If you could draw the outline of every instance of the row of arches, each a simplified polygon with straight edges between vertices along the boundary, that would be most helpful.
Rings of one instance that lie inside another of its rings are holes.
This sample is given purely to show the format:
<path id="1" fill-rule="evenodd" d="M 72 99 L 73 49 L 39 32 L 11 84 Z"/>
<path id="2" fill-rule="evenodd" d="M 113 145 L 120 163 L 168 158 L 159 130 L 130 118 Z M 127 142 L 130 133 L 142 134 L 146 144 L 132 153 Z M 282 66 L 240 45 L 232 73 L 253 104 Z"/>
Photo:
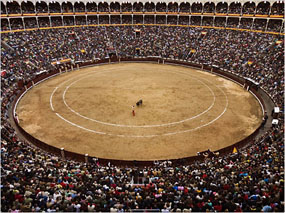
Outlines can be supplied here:
<path id="1" fill-rule="evenodd" d="M 74 4 L 71 2 L 64 2 L 61 4 L 58 2 L 52 2 L 48 3 L 43 1 L 36 2 L 36 5 L 30 1 L 24 1 L 20 4 L 15 1 L 7 2 L 4 4 L 1 0 L 1 14 L 23 14 L 46 13 L 62 13 L 85 12 L 169 12 L 202 13 L 212 13 L 235 14 L 250 14 L 273 15 L 284 15 L 284 2 L 276 2 L 271 5 L 268 1 L 263 1 L 257 4 L 251 1 L 243 4 L 236 2 L 229 3 L 225 2 L 220 2 L 216 4 L 213 2 L 208 2 L 204 4 L 196 2 L 191 4 L 188 2 L 182 2 L 180 5 L 176 2 L 172 2 L 168 4 L 164 2 L 158 2 L 156 5 L 152 2 L 148 2 L 144 4 L 141 2 L 130 3 L 126 2 L 126 3 L 113 2 L 109 4 L 106 2 L 102 2 L 98 4 L 94 2 L 75 2 Z"/>
<path id="2" fill-rule="evenodd" d="M 1 26 L 1 31 L 24 29 L 47 27 L 67 26 L 82 25 L 116 24 L 159 24 L 182 25 L 210 26 L 215 27 L 225 27 L 245 29 L 268 31 L 269 32 L 282 32 L 284 29 L 284 21 L 280 19 L 249 18 L 233 17 L 198 16 L 183 16 L 167 15 L 169 16 L 161 15 L 87 15 L 77 16 L 71 15 L 73 16 L 58 16 L 40 17 L 6 18 L 2 19 Z"/>

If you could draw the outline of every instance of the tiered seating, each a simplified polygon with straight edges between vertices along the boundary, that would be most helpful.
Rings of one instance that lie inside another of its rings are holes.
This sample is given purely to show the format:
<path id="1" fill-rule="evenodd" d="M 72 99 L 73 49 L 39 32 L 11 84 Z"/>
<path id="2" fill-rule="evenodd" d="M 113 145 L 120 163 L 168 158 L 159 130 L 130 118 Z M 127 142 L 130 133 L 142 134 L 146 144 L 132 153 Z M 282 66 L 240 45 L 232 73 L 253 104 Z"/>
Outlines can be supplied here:
<path id="1" fill-rule="evenodd" d="M 107 35 L 118 52 L 118 57 L 135 56 L 135 48 L 139 45 L 141 49 L 139 56 L 157 56 L 180 59 L 200 64 L 212 64 L 216 66 L 254 80 L 271 96 L 277 106 L 284 112 L 283 86 L 284 54 L 284 38 L 276 35 L 228 30 L 151 26 L 62 28 L 57 29 L 3 33 L 1 39 L 16 50 L 17 54 L 13 51 L 2 48 L 1 55 L 1 66 L 5 73 L 1 73 L 1 90 L 2 96 L 1 113 L 1 212 L 37 211 L 135 211 L 135 209 L 156 209 L 162 211 L 228 211 L 232 212 L 267 211 L 283 212 L 284 205 L 284 120 L 282 115 L 278 126 L 271 128 L 238 153 L 212 157 L 205 155 L 205 160 L 188 165 L 172 165 L 172 161 L 156 162 L 151 166 L 142 168 L 101 165 L 95 157 L 86 164 L 63 159 L 36 148 L 20 138 L 8 121 L 10 107 L 20 78 L 26 82 L 32 79 L 39 70 L 52 70 L 56 68 L 51 65 L 51 60 L 74 56 L 76 61 L 83 61 L 106 57 Z M 135 37 L 135 28 L 142 32 L 139 40 Z M 193 46 L 196 50 L 196 54 L 187 54 Z M 30 61 L 38 67 L 36 68 L 24 62 Z M 131 185 L 139 180 L 142 185 Z M 86 52 L 81 54 L 78 50 L 84 48 Z M 76 33 L 76 39 L 69 35 Z M 73 42 L 63 42 L 68 39 Z M 253 64 L 248 63 L 249 58 Z"/>

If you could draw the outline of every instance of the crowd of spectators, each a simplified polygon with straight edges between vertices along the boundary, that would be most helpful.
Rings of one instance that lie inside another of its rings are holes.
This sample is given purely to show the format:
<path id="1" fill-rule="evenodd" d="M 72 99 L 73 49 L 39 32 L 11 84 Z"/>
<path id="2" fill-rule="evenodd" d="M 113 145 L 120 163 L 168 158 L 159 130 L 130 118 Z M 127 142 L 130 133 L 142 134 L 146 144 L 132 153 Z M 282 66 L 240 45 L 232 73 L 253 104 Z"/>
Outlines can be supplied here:
<path id="1" fill-rule="evenodd" d="M 76 162 L 62 159 L 35 147 L 19 137 L 9 122 L 10 117 L 8 112 L 19 80 L 29 81 L 40 71 L 56 69 L 51 63 L 68 57 L 75 61 L 90 61 L 108 57 L 111 46 L 119 57 L 150 56 L 159 56 L 164 58 L 181 59 L 200 64 L 216 66 L 254 80 L 268 93 L 284 113 L 283 87 L 284 83 L 283 71 L 284 37 L 276 35 L 220 29 L 187 28 L 160 26 L 120 26 L 100 27 L 65 28 L 7 33 L 2 34 L 2 41 L 14 49 L 5 49 L 2 45 L 1 58 L 1 66 L 3 74 L 1 80 L 2 101 L 1 106 L 1 211 L 17 212 L 22 211 L 70 211 L 134 211 L 140 209 L 148 209 L 164 211 L 258 211 L 284 211 L 284 121 L 281 115 L 279 125 L 271 128 L 238 152 L 224 156 L 208 157 L 204 160 L 188 165 L 172 165 L 172 161 L 156 162 L 151 166 L 142 168 L 132 167 L 120 167 L 109 164 L 104 166 L 95 158 L 87 163 Z M 135 36 L 138 29 L 141 36 Z"/>
<path id="2" fill-rule="evenodd" d="M 144 6 L 144 11 L 147 12 L 155 12 L 155 4 L 152 2 L 146 2 Z"/>
<path id="3" fill-rule="evenodd" d="M 94 2 L 89 2 L 86 4 L 86 8 L 87 12 L 97 12 L 98 11 L 98 7 L 96 3 Z"/>
<path id="4" fill-rule="evenodd" d="M 9 14 L 21 14 L 22 12 L 21 8 L 18 2 L 14 1 L 12 2 L 7 2 L 6 7 L 8 15 Z"/>
<path id="5" fill-rule="evenodd" d="M 253 24 L 252 29 L 260 30 L 264 31 L 265 29 L 267 24 L 267 20 L 265 19 L 255 19 Z"/>
<path id="6" fill-rule="evenodd" d="M 50 2 L 49 5 L 49 12 L 52 13 L 61 13 L 62 12 L 61 7 L 59 3 L 60 2 Z"/>
<path id="7" fill-rule="evenodd" d="M 9 31 L 10 29 L 8 19 L 1 19 L 1 30 L 4 31 Z"/>
<path id="8" fill-rule="evenodd" d="M 145 15 L 144 19 L 144 23 L 147 24 L 154 24 L 155 23 L 154 16 L 149 15 Z"/>
<path id="9" fill-rule="evenodd" d="M 78 25 L 86 25 L 87 24 L 87 20 L 85 16 L 75 16 L 75 24 Z"/>
<path id="10" fill-rule="evenodd" d="M 0 11 L 1 9 L 1 14 L 7 14 L 6 8 L 5 4 L 1 1 L 1 6 Z"/>
<path id="11" fill-rule="evenodd" d="M 202 3 L 193 3 L 191 6 L 191 12 L 194 13 L 202 13 L 202 7 L 203 7 Z"/>
<path id="12" fill-rule="evenodd" d="M 36 12 L 39 13 L 46 13 L 50 10 L 48 10 L 48 6 L 46 2 L 42 1 L 40 2 L 36 2 Z"/>
<path id="13" fill-rule="evenodd" d="M 228 15 L 229 14 L 241 14 L 241 3 L 236 2 L 232 2 L 229 7 Z"/>
<path id="14" fill-rule="evenodd" d="M 274 15 L 284 15 L 284 2 L 275 2 L 272 6 L 271 10 L 271 14 Z"/>
<path id="15" fill-rule="evenodd" d="M 38 19 L 38 23 L 40 28 L 45 27 L 50 27 L 50 21 L 49 17 L 39 17 Z"/>
<path id="16" fill-rule="evenodd" d="M 218 13 L 227 14 L 228 10 L 228 4 L 225 2 L 219 2 L 216 7 L 216 13 Z"/>
<path id="17" fill-rule="evenodd" d="M 215 4 L 212 2 L 210 2 L 212 3 L 208 2 L 204 4 L 203 13 L 214 13 L 215 11 Z"/>
<path id="18" fill-rule="evenodd" d="M 87 16 L 87 18 L 88 26 L 90 24 L 94 25 L 98 25 L 98 17 L 96 16 Z"/>
<path id="19" fill-rule="evenodd" d="M 120 12 L 121 11 L 121 7 L 119 3 L 117 2 L 112 2 L 110 5 L 110 12 Z"/>
<path id="20" fill-rule="evenodd" d="M 160 2 L 156 4 L 156 12 L 163 12 L 167 11 L 167 9 L 166 11 L 167 7 L 166 3 L 162 2 Z"/>
<path id="21" fill-rule="evenodd" d="M 226 25 L 226 18 L 220 17 L 216 17 L 213 22 L 214 25 L 215 23 L 215 26 L 220 27 L 225 27 Z M 228 27 L 232 27 L 228 24 L 227 25 Z"/>
<path id="22" fill-rule="evenodd" d="M 26 29 L 33 28 L 38 28 L 38 24 L 36 18 L 24 18 L 24 24 Z"/>
<path id="23" fill-rule="evenodd" d="M 135 2 L 133 5 L 133 11 L 136 12 L 143 12 L 144 8 L 143 10 L 144 6 L 143 8 L 143 3 L 141 2 Z"/>
<path id="24" fill-rule="evenodd" d="M 110 24 L 110 19 L 109 21 L 110 17 L 107 15 L 103 15 L 105 16 L 99 16 L 99 23 L 102 24 Z M 123 19 L 125 17 L 124 15 Z"/>
<path id="25" fill-rule="evenodd" d="M 23 1 L 21 4 L 22 13 L 25 14 L 35 14 L 36 10 L 35 12 L 35 6 L 32 2 L 28 1 L 28 2 Z"/>
<path id="26" fill-rule="evenodd" d="M 133 23 L 132 18 L 132 16 L 128 15 L 123 15 L 122 18 L 122 23 L 125 24 L 132 24 Z"/>
<path id="27" fill-rule="evenodd" d="M 189 25 L 190 21 L 190 17 L 188 16 L 179 16 L 178 24 L 181 25 Z"/>
<path id="28" fill-rule="evenodd" d="M 51 26 L 54 27 L 59 26 L 63 26 L 63 20 L 61 16 L 53 16 L 51 17 L 50 18 L 51 22 Z"/>
<path id="29" fill-rule="evenodd" d="M 167 16 L 167 24 L 177 24 L 178 23 L 177 20 L 178 22 L 178 17 L 176 16 Z"/>
<path id="30" fill-rule="evenodd" d="M 256 14 L 267 15 L 269 14 L 270 8 L 270 3 L 268 2 L 260 2 L 257 6 L 256 10 Z"/>
<path id="31" fill-rule="evenodd" d="M 204 16 L 202 21 L 202 25 L 205 26 L 213 26 L 214 25 L 214 21 L 213 17 L 206 17 Z"/>
<path id="32" fill-rule="evenodd" d="M 249 18 L 241 18 L 240 21 L 239 27 L 243 29 L 252 29 L 253 21 L 253 19 Z"/>
<path id="33" fill-rule="evenodd" d="M 243 5 L 242 12 L 244 14 L 253 14 L 255 13 L 255 9 L 256 7 L 254 2 L 247 2 Z"/>
<path id="34" fill-rule="evenodd" d="M 121 19 L 119 15 L 114 15 L 110 17 L 111 20 L 109 21 L 113 24 L 121 24 Z M 134 17 L 134 21 L 135 23 L 135 19 Z"/>
<path id="35" fill-rule="evenodd" d="M 75 2 L 74 7 L 75 12 L 85 12 L 86 11 L 85 4 L 82 2 Z"/>
<path id="36" fill-rule="evenodd" d="M 273 19 L 269 20 L 267 27 L 268 31 L 271 31 L 280 32 L 282 24 L 282 21 L 280 20 L 273 20 L 275 19 L 271 20 Z"/>
<path id="37" fill-rule="evenodd" d="M 124 12 L 132 12 L 132 4 L 128 2 L 124 3 L 122 3 L 121 6 L 121 11 Z"/>
<path id="38" fill-rule="evenodd" d="M 227 25 L 228 27 L 237 28 L 239 27 L 239 19 L 237 18 L 228 18 L 227 21 Z"/>
<path id="39" fill-rule="evenodd" d="M 102 3 L 104 2 L 100 2 L 98 5 L 98 11 L 103 12 L 109 12 L 110 11 L 109 8 L 110 10 L 108 3 L 106 2 Z"/>
<path id="40" fill-rule="evenodd" d="M 73 12 L 74 8 L 71 2 L 63 2 L 62 5 L 62 12 L 65 13 L 70 13 L 74 12 L 74 10 Z"/>
<path id="41" fill-rule="evenodd" d="M 178 3 L 169 3 L 168 6 L 168 12 L 178 12 L 178 7 L 179 9 Z"/>
<path id="42" fill-rule="evenodd" d="M 75 24 L 75 19 L 74 21 L 75 17 L 71 16 L 64 16 L 63 18 L 63 22 L 64 26 L 74 26 Z"/>
<path id="43" fill-rule="evenodd" d="M 201 26 L 202 24 L 201 20 L 202 20 L 201 16 L 191 16 L 190 20 L 190 24 L 192 25 Z"/>
<path id="44" fill-rule="evenodd" d="M 134 15 L 133 18 L 133 24 L 143 24 L 143 16 L 139 15 Z M 120 21 L 119 23 L 121 23 Z"/>
<path id="45" fill-rule="evenodd" d="M 23 20 L 22 18 L 11 18 L 10 21 L 11 29 L 14 30 L 20 29 L 24 29 Z"/>

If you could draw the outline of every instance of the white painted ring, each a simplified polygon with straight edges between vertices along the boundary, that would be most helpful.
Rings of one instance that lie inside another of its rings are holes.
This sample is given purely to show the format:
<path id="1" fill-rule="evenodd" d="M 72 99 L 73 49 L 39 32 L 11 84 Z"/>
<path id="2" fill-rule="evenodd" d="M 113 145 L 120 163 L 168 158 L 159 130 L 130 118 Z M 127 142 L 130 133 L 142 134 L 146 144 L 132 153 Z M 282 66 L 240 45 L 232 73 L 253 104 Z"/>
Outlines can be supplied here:
<path id="1" fill-rule="evenodd" d="M 208 88 L 211 93 L 213 97 L 213 100 L 211 104 L 207 109 L 200 113 L 196 115 L 186 119 L 174 122 L 166 123 L 162 124 L 148 125 L 131 125 L 117 124 L 100 121 L 99 120 L 90 118 L 80 114 L 80 113 L 71 108 L 67 103 L 65 99 L 65 96 L 69 88 L 74 84 L 88 77 L 88 76 L 92 74 L 92 73 L 88 75 L 76 80 L 68 85 L 64 91 L 62 98 L 65 105 L 69 110 L 78 116 L 79 116 L 85 119 L 101 124 L 106 125 L 119 127 L 138 128 L 151 128 L 158 127 L 169 126 L 179 124 L 196 118 L 206 113 L 214 106 L 216 99 L 216 97 L 214 91 L 206 84 L 202 81 L 200 80 L 196 77 L 191 77 L 194 78 Z M 168 72 L 177 73 L 179 72 L 170 71 L 161 71 L 164 72 Z M 186 74 L 182 72 L 183 73 L 180 72 L 178 73 L 182 74 L 186 75 Z M 110 72 L 108 71 L 104 72 L 101 73 L 103 73 Z M 98 74 L 98 72 L 95 73 Z M 188 76 L 189 76 L 189 74 L 187 75 Z"/>
<path id="2" fill-rule="evenodd" d="M 214 85 L 217 88 L 223 93 L 226 98 L 226 105 L 222 113 L 214 119 L 211 121 L 207 123 L 192 129 L 185 130 L 181 131 L 172 132 L 160 134 L 148 135 L 122 135 L 109 133 L 103 132 L 98 131 L 86 128 L 82 126 L 76 124 L 70 121 L 62 116 L 58 113 L 55 114 L 59 117 L 59 118 L 72 125 L 85 130 L 91 132 L 98 134 L 113 136 L 123 137 L 142 138 L 147 138 L 159 136 L 166 136 L 184 133 L 192 131 L 194 131 L 203 127 L 207 126 L 211 124 L 217 120 L 226 112 L 228 105 L 228 98 L 226 94 L 221 88 Z M 50 105 L 53 110 L 52 100 L 52 97 L 58 87 L 56 87 L 52 93 L 50 99 Z M 64 83 L 70 81 L 71 79 L 68 80 L 59 85 L 60 86 Z M 91 74 L 89 73 L 87 74 L 83 74 L 86 75 Z M 103 73 L 110 72 L 108 71 L 107 71 Z M 209 82 L 208 80 L 204 79 L 205 80 Z M 79 77 L 77 76 L 76 76 L 77 78 Z"/>

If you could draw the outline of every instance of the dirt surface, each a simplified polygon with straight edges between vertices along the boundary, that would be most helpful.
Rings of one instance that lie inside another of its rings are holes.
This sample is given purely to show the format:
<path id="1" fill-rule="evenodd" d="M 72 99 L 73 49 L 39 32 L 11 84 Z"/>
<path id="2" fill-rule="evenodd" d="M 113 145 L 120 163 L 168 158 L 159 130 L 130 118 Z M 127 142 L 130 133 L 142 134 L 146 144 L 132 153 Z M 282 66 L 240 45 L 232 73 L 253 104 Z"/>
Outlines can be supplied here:
<path id="1" fill-rule="evenodd" d="M 65 73 L 41 83 L 28 92 L 19 103 L 17 111 L 21 126 L 36 138 L 59 148 L 64 147 L 66 150 L 103 158 L 127 160 L 148 160 L 181 158 L 195 155 L 199 151 L 220 149 L 241 140 L 253 132 L 261 124 L 262 113 L 259 103 L 253 96 L 238 85 L 222 78 L 205 72 L 179 66 L 151 64 L 145 63 L 122 63 L 120 64 L 104 65 L 77 70 L 69 73 Z M 143 105 L 135 108 L 135 116 L 132 115 L 132 107 L 139 99 L 143 99 Z"/>

